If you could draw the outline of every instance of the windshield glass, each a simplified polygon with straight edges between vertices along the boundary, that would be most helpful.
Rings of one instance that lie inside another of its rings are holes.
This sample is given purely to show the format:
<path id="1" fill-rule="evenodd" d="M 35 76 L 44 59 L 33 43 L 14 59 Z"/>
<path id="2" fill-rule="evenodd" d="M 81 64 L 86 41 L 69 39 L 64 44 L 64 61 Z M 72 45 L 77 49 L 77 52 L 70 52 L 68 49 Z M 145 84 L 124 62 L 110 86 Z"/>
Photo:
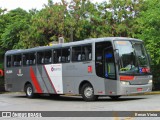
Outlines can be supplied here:
<path id="1" fill-rule="evenodd" d="M 119 53 L 119 58 L 120 56 L 119 63 L 119 72 L 122 73 L 146 73 L 150 72 L 149 64 L 147 55 L 143 45 L 142 42 L 120 41 L 116 41 L 115 44 L 116 49 L 118 49 Z"/>

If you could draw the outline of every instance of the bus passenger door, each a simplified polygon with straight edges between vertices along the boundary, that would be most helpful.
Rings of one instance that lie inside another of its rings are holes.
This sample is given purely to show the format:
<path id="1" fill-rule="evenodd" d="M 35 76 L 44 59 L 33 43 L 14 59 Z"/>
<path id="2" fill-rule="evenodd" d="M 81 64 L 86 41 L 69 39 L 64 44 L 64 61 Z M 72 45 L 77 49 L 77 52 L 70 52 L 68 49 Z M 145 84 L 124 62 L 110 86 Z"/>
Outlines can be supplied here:
<path id="1" fill-rule="evenodd" d="M 116 79 L 115 65 L 115 61 L 114 56 L 113 48 L 114 47 L 110 46 L 104 49 L 104 72 L 105 76 L 104 74 L 105 78 L 110 79 Z"/>
<path id="2" fill-rule="evenodd" d="M 96 75 L 100 78 L 96 78 L 99 79 L 99 84 L 97 86 L 97 90 L 102 89 L 100 90 L 105 91 L 105 94 L 108 95 L 112 92 L 115 94 L 116 94 L 116 87 L 117 85 L 116 74 L 115 70 L 116 71 L 114 55 L 112 44 L 110 41 L 105 41 L 101 42 L 97 42 L 95 48 L 95 59 Z"/>

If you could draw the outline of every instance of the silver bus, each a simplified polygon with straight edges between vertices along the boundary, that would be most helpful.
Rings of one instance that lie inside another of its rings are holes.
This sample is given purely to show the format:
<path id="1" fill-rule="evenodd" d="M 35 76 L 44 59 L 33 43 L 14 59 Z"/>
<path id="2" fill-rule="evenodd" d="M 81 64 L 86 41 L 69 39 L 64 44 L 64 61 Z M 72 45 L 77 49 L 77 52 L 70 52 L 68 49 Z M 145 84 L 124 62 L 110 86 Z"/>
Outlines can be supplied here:
<path id="1" fill-rule="evenodd" d="M 81 95 L 85 101 L 92 101 L 96 100 L 100 96 L 108 96 L 112 98 L 112 99 L 116 99 L 123 95 L 128 95 L 137 93 L 141 93 L 150 92 L 152 89 L 152 74 L 151 74 L 149 58 L 142 41 L 137 39 L 120 37 L 107 37 L 103 38 L 96 38 L 88 39 L 81 41 L 67 43 L 63 43 L 51 46 L 44 46 L 27 49 L 10 50 L 5 53 L 5 91 L 17 92 L 24 91 L 27 97 L 32 98 L 37 94 L 41 94 L 46 93 L 55 96 L 66 94 L 76 94 Z"/>

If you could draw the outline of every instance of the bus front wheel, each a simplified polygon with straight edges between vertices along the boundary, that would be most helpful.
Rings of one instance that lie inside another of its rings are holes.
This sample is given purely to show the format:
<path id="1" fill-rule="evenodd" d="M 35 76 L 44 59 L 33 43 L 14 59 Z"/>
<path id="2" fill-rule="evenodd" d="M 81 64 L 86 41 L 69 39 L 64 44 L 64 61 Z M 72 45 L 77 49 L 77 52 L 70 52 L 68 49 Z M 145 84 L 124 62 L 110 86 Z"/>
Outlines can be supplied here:
<path id="1" fill-rule="evenodd" d="M 32 85 L 31 84 L 27 84 L 25 87 L 25 91 L 26 95 L 28 98 L 32 98 L 35 97 L 35 96 Z"/>
<path id="2" fill-rule="evenodd" d="M 94 95 L 94 90 L 92 86 L 92 84 L 91 86 L 88 82 L 87 84 L 84 84 L 81 89 L 81 93 L 84 100 L 87 101 L 93 101 L 97 100 L 98 96 Z"/>

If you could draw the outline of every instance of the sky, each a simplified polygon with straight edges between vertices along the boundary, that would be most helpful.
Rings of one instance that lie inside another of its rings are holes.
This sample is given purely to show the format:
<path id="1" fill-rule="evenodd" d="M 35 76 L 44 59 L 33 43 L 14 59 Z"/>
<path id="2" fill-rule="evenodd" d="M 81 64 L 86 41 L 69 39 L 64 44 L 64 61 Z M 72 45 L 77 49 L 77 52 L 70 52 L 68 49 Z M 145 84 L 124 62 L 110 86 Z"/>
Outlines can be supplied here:
<path id="1" fill-rule="evenodd" d="M 44 4 L 47 4 L 48 0 L 0 0 L 0 8 L 5 9 L 3 8 L 7 8 L 8 11 L 15 9 L 19 7 L 23 9 L 28 11 L 29 10 L 33 8 L 36 8 L 38 10 L 42 9 Z M 97 2 L 101 2 L 106 0 L 91 0 L 93 3 Z M 62 0 L 53 0 L 53 2 L 59 2 Z M 66 0 L 69 2 L 72 0 Z"/>

